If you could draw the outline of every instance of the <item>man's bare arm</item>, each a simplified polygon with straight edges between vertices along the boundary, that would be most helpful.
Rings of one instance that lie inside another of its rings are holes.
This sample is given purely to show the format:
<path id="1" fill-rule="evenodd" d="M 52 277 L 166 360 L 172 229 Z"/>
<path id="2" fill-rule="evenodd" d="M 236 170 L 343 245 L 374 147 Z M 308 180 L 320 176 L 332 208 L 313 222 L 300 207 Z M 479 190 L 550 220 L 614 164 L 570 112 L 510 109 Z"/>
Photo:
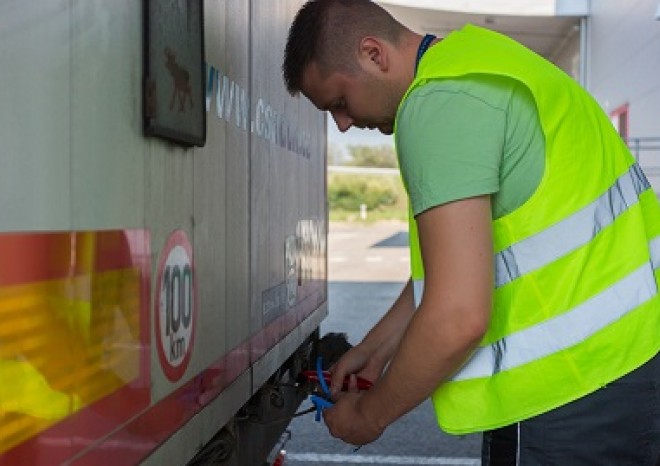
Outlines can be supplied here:
<path id="1" fill-rule="evenodd" d="M 351 443 L 358 444 L 369 442 L 378 437 L 385 427 L 423 401 L 463 364 L 481 340 L 487 328 L 490 317 L 492 294 L 492 244 L 490 200 L 488 195 L 454 202 L 430 209 L 418 216 L 417 221 L 425 267 L 425 290 L 421 305 L 413 315 L 387 371 L 371 390 L 360 395 L 351 394 L 339 400 L 336 406 L 326 413 L 326 420 L 333 434 Z"/>

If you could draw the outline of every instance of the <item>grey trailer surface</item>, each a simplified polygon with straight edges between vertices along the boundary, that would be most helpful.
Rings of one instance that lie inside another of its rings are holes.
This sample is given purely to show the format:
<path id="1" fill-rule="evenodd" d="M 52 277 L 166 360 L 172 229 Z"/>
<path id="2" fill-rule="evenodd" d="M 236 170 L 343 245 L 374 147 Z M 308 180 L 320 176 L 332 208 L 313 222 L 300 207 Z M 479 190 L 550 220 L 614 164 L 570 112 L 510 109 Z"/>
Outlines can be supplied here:
<path id="1" fill-rule="evenodd" d="M 306 393 L 291 388 L 318 339 L 319 324 L 327 313 L 326 119 L 303 98 L 288 96 L 279 71 L 287 28 L 303 0 L 201 1 L 130 0 L 73 2 L 54 0 L 39 4 L 11 1 L 0 3 L 0 94 L 3 104 L 0 114 L 4 166 L 0 174 L 0 256 L 0 314 L 5 320 L 0 341 L 0 464 L 185 464 L 211 458 L 219 464 L 261 464 L 281 436 L 287 422 L 272 422 L 294 412 Z"/>

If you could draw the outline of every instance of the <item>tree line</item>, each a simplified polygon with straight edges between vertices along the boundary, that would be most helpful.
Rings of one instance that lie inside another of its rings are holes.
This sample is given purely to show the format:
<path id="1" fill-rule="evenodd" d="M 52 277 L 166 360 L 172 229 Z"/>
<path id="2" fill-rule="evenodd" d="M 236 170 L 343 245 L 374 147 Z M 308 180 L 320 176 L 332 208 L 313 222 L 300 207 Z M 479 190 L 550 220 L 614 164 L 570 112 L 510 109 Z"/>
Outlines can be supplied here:
<path id="1" fill-rule="evenodd" d="M 347 148 L 348 153 L 343 152 L 337 145 L 332 143 L 328 145 L 328 164 L 334 166 L 340 165 L 343 166 L 366 167 L 387 168 L 397 168 L 398 164 L 396 154 L 393 146 L 385 144 L 376 146 L 368 145 L 348 145 Z"/>

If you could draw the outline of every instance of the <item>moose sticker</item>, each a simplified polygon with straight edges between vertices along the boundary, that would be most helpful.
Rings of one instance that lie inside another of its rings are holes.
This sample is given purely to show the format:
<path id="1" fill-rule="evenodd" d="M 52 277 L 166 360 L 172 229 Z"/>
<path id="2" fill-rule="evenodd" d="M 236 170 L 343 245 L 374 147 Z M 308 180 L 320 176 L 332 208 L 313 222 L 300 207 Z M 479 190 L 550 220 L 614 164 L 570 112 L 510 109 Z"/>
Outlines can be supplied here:
<path id="1" fill-rule="evenodd" d="M 169 47 L 165 47 L 165 53 L 166 61 L 165 66 L 171 76 L 172 86 L 172 91 L 169 106 L 169 110 L 174 110 L 176 101 L 178 101 L 177 111 L 182 113 L 186 111 L 188 102 L 190 106 L 190 109 L 194 108 L 192 97 L 190 78 L 190 74 L 186 68 L 177 63 L 176 54 Z"/>
<path id="2" fill-rule="evenodd" d="M 146 34 L 144 44 L 143 109 L 143 119 L 144 131 L 147 136 L 157 136 L 186 147 L 194 146 L 204 146 L 206 138 L 205 78 L 204 27 L 203 0 L 178 0 L 174 1 L 144 0 L 145 7 L 144 16 Z"/>
<path id="3" fill-rule="evenodd" d="M 177 381 L 182 377 L 188 365 L 193 347 L 196 316 L 196 288 L 192 256 L 192 248 L 183 230 L 176 230 L 169 237 L 160 259 L 156 288 L 155 311 L 155 321 L 159 358 L 164 372 L 170 381 Z"/>

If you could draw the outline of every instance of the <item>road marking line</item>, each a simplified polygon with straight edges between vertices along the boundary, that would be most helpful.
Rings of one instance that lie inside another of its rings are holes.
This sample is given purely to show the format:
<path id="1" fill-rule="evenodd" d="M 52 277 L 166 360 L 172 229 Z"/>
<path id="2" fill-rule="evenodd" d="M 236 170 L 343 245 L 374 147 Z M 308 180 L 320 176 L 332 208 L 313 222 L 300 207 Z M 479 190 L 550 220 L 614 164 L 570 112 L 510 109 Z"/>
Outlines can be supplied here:
<path id="1" fill-rule="evenodd" d="M 480 459 L 470 458 L 454 458 L 444 457 L 434 458 L 430 457 L 382 455 L 361 455 L 357 454 L 353 455 L 331 454 L 303 453 L 287 453 L 286 457 L 287 461 L 336 463 L 345 464 L 375 464 L 384 465 L 388 464 L 401 465 L 433 465 L 456 466 L 479 466 L 481 463 Z"/>
<path id="2" fill-rule="evenodd" d="M 381 256 L 369 256 L 365 258 L 366 262 L 381 262 L 383 261 L 383 257 Z"/>
<path id="3" fill-rule="evenodd" d="M 346 262 L 347 260 L 347 258 L 345 257 L 338 256 L 334 257 L 330 257 L 329 260 L 331 262 Z"/>

